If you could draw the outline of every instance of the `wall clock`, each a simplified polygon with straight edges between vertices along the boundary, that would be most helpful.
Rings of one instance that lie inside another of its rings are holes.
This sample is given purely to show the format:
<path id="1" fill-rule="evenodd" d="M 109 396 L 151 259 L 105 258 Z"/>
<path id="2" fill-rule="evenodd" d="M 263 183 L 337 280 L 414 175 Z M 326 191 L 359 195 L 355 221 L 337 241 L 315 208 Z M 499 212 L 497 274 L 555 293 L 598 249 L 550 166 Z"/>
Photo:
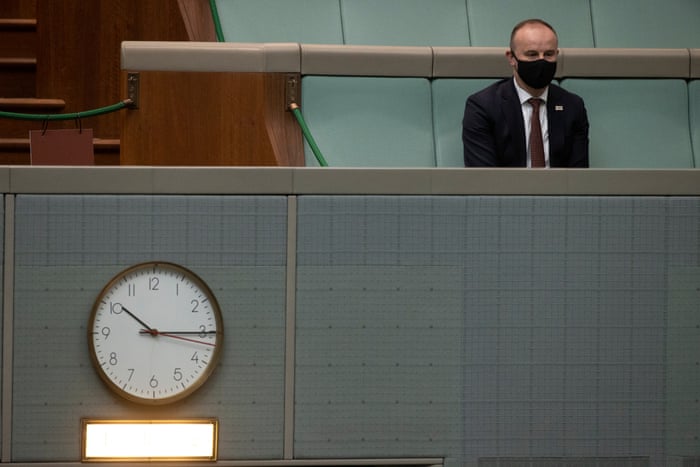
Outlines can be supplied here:
<path id="1" fill-rule="evenodd" d="M 96 298 L 89 320 L 88 333 L 89 349 L 92 361 L 100 377 L 113 392 L 133 402 L 154 405 L 166 404 L 181 400 L 203 385 L 212 373 L 221 355 L 223 344 L 223 325 L 220 308 L 215 297 L 206 283 L 191 271 L 177 264 L 165 262 L 147 262 L 132 266 L 120 272 L 108 282 Z"/>

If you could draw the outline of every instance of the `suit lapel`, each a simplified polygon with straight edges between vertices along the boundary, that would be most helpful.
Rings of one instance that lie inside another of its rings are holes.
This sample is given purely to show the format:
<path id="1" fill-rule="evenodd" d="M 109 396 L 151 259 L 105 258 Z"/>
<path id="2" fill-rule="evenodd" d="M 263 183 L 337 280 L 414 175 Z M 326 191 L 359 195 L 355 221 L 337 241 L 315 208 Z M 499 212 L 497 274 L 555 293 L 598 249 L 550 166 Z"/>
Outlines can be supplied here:
<path id="1" fill-rule="evenodd" d="M 563 149 L 565 144 L 564 137 L 565 133 L 564 122 L 564 113 L 565 109 L 560 94 L 555 86 L 551 85 L 549 89 L 549 95 L 547 103 L 547 114 L 549 130 L 549 144 L 550 166 L 555 167 L 560 167 L 564 165 L 561 159 Z"/>
<path id="2" fill-rule="evenodd" d="M 511 144 L 509 145 L 512 151 L 505 156 L 515 160 L 517 166 L 526 166 L 526 162 L 525 131 L 522 115 L 522 108 L 512 78 L 505 82 L 502 91 L 502 106 L 503 104 L 502 114 L 507 122 L 507 127 L 510 131 Z"/>

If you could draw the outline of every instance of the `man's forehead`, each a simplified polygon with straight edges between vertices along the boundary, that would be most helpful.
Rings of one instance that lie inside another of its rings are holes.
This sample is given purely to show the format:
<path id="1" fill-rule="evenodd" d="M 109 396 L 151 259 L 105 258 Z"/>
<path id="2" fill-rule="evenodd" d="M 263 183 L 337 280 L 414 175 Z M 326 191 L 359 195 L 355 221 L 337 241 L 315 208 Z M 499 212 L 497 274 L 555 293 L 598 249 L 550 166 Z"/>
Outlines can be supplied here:
<path id="1" fill-rule="evenodd" d="M 553 31 L 544 25 L 535 23 L 536 24 L 526 24 L 517 31 L 514 37 L 514 41 L 518 46 L 528 48 L 557 48 L 557 36 Z"/>

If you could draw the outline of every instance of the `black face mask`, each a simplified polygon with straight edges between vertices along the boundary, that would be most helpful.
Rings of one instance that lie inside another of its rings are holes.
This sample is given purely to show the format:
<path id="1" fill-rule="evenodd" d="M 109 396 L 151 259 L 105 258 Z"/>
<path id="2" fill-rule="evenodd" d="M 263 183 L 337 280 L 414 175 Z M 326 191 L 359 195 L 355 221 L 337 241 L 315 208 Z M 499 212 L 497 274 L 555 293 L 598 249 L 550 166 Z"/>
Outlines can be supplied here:
<path id="1" fill-rule="evenodd" d="M 531 61 L 522 61 L 513 55 L 518 65 L 517 70 L 520 77 L 525 84 L 534 89 L 542 89 L 549 85 L 554 77 L 557 65 L 556 61 L 552 62 L 542 59 Z"/>

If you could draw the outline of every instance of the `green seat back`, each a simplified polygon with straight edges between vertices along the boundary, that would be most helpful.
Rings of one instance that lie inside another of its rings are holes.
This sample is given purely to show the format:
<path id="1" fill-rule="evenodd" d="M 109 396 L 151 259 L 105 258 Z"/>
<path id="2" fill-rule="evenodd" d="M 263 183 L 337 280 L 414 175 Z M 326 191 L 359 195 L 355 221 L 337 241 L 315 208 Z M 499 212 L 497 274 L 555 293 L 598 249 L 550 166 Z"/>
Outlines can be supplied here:
<path id="1" fill-rule="evenodd" d="M 692 144 L 694 152 L 695 167 L 700 169 L 700 80 L 692 80 L 689 84 L 689 112 Z"/>
<path id="2" fill-rule="evenodd" d="M 466 6 L 464 0 L 341 0 L 341 8 L 345 43 L 358 45 L 435 46 L 469 46 Z"/>
<path id="3" fill-rule="evenodd" d="M 326 0 L 215 0 L 225 42 L 286 42 L 342 44 L 343 40 L 339 2 Z"/>
<path id="4" fill-rule="evenodd" d="M 590 163 L 593 168 L 694 168 L 689 129 L 688 90 L 685 80 L 676 79 L 567 79 L 562 82 L 562 86 L 581 96 L 585 101 L 590 124 Z"/>
<path id="5" fill-rule="evenodd" d="M 507 47 L 512 29 L 519 21 L 529 18 L 540 18 L 550 23 L 558 33 L 560 47 L 594 47 L 589 0 L 468 0 L 468 6 L 469 24 L 472 46 L 482 46 Z"/>
<path id="6" fill-rule="evenodd" d="M 433 116 L 435 139 L 436 163 L 438 167 L 464 167 L 464 156 L 462 140 L 462 122 L 466 100 L 468 96 L 492 84 L 496 80 L 486 78 L 482 79 L 435 79 L 432 84 L 433 106 Z"/>
<path id="7" fill-rule="evenodd" d="M 435 167 L 434 142 L 430 110 L 430 85 L 427 79 L 417 78 L 349 77 L 345 76 L 305 76 L 302 80 L 302 112 L 314 138 L 330 167 Z M 307 144 L 305 152 L 307 166 L 319 166 Z"/>
<path id="8" fill-rule="evenodd" d="M 687 48 L 700 47 L 700 0 L 590 0 L 594 34 L 596 47 L 618 48 L 622 47 L 645 48 Z"/>

